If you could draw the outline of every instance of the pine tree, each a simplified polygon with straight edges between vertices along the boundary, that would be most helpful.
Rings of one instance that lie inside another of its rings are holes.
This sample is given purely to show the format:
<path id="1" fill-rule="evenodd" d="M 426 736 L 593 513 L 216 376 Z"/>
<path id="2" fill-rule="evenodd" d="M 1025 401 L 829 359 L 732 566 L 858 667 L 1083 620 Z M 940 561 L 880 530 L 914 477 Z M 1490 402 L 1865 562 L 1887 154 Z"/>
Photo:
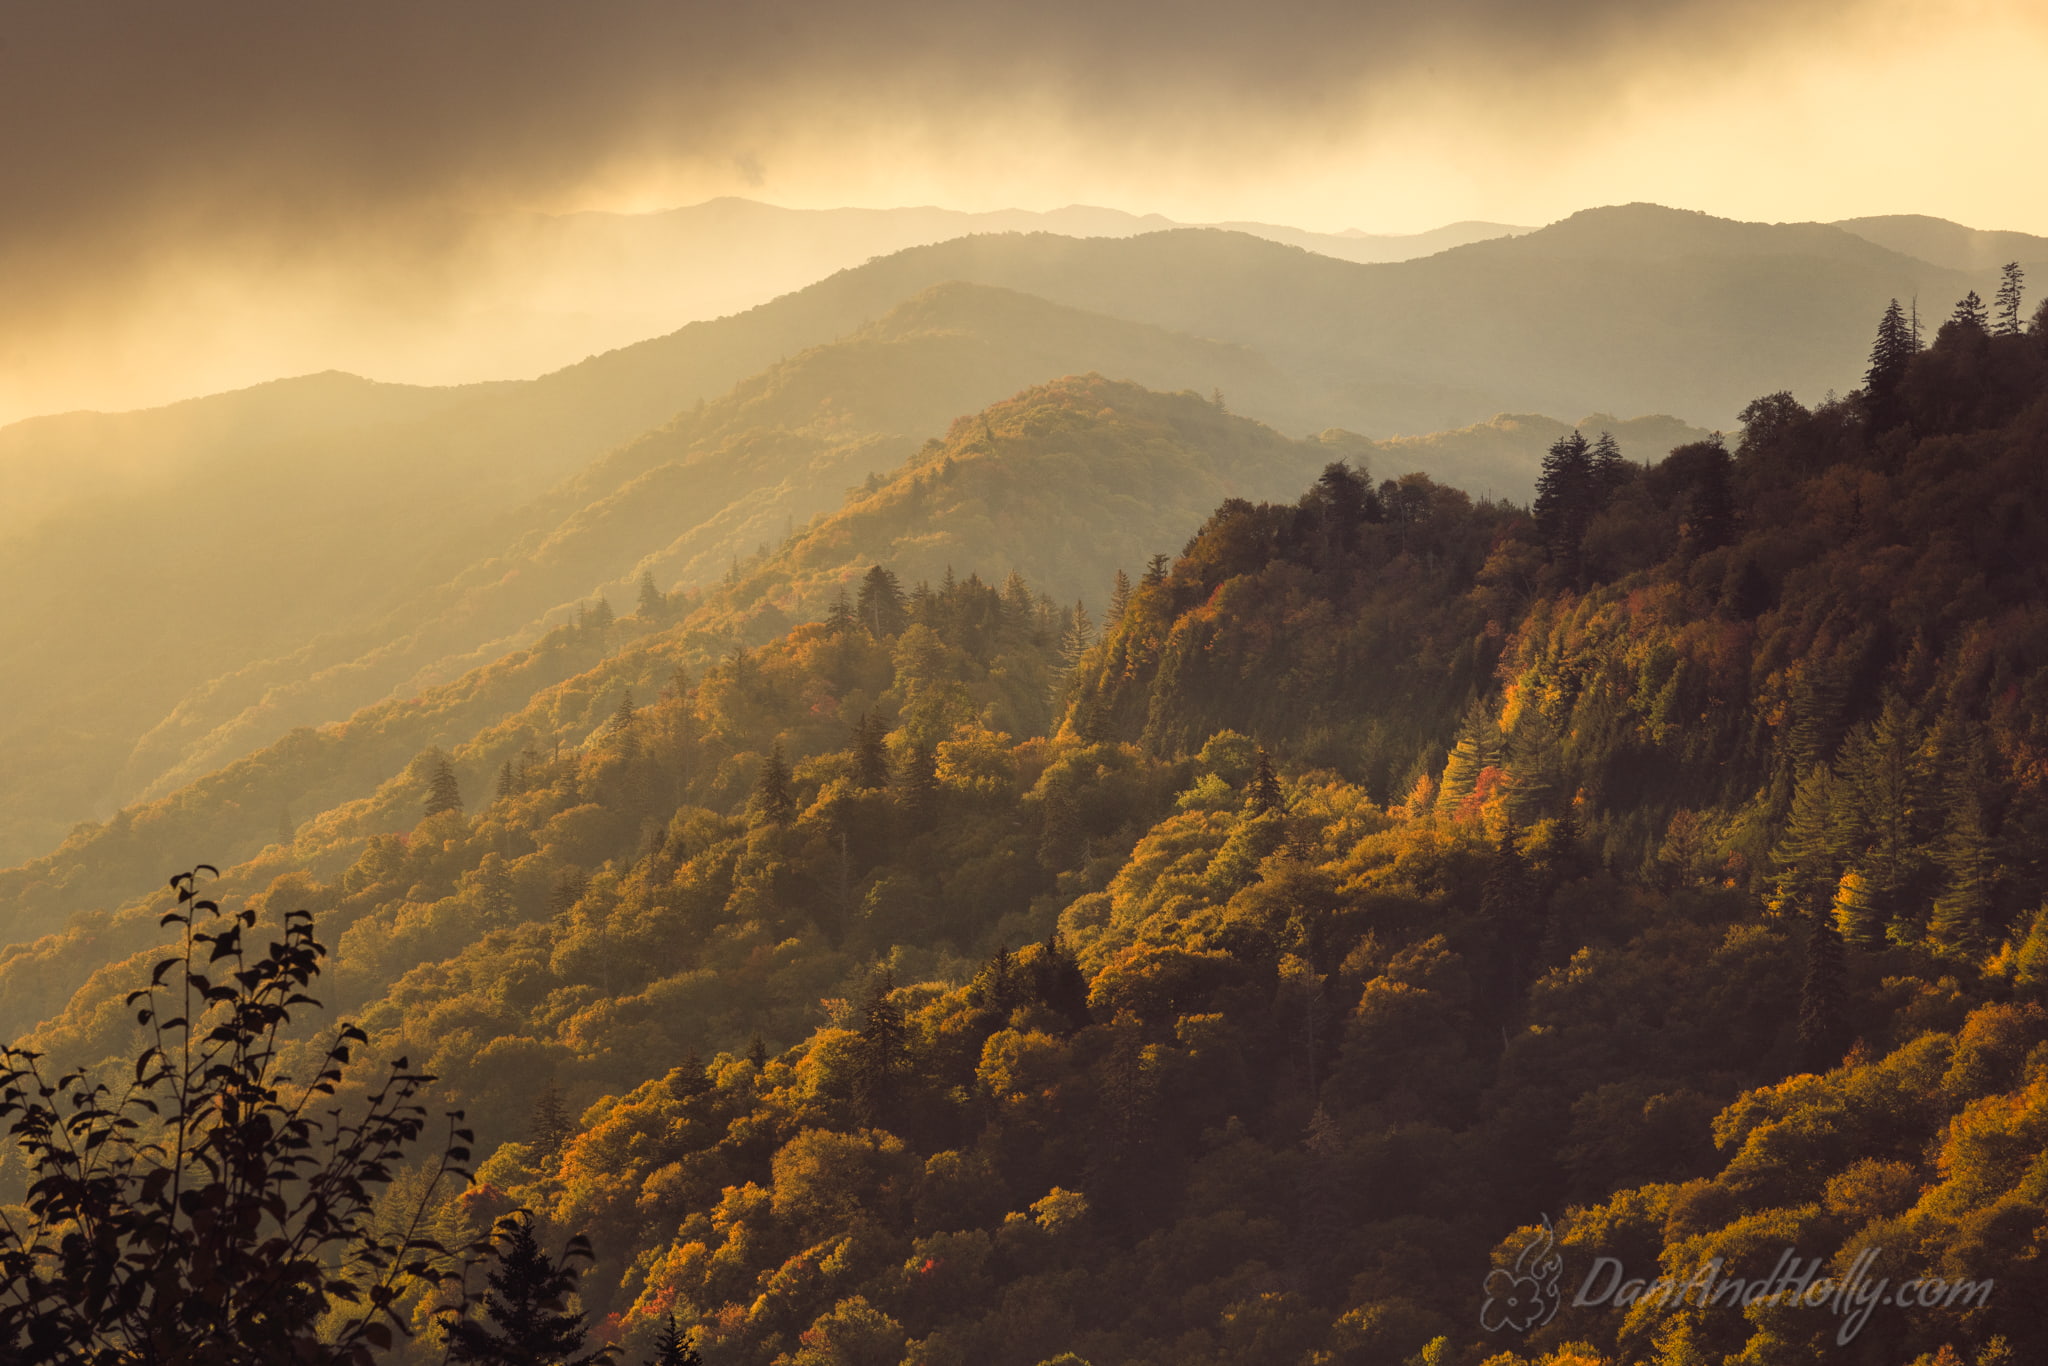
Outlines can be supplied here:
<path id="1" fill-rule="evenodd" d="M 502 766 L 497 777 L 496 798 L 501 801 L 517 794 L 519 790 L 518 776 L 511 760 L 507 759 Z"/>
<path id="2" fill-rule="evenodd" d="M 837 590 L 833 605 L 827 617 L 827 628 L 834 637 L 841 637 L 850 634 L 860 624 L 847 590 L 843 586 Z"/>
<path id="3" fill-rule="evenodd" d="M 1603 506 L 1621 486 L 1627 483 L 1631 472 L 1628 462 L 1623 458 L 1618 444 L 1610 432 L 1603 430 L 1589 450 L 1589 474 L 1596 501 Z"/>
<path id="4" fill-rule="evenodd" d="M 1690 495 L 1682 531 L 1687 545 L 1697 553 L 1726 546 L 1734 540 L 1735 508 L 1732 486 L 1733 464 L 1723 442 L 1718 435 L 1696 447 L 1702 456 L 1697 469 L 1698 479 Z"/>
<path id="5" fill-rule="evenodd" d="M 1996 295 L 1996 321 L 1995 334 L 2001 336 L 2019 336 L 2022 331 L 2023 272 L 2018 262 L 2011 262 L 2002 267 L 2000 285 Z"/>
<path id="6" fill-rule="evenodd" d="M 857 786 L 866 790 L 879 790 L 889 785 L 889 758 L 886 744 L 888 729 L 880 717 L 870 711 L 862 714 L 854 729 L 854 779 Z"/>
<path id="7" fill-rule="evenodd" d="M 763 1071 L 768 1064 L 769 1056 L 762 1036 L 757 1032 L 751 1038 L 747 1055 L 750 1064 L 757 1074 Z"/>
<path id="8" fill-rule="evenodd" d="M 643 570 L 639 580 L 636 615 L 644 620 L 652 621 L 664 614 L 667 606 L 666 595 L 657 587 L 651 572 Z"/>
<path id="9" fill-rule="evenodd" d="M 446 1322 L 447 1361 L 485 1366 L 592 1366 L 613 1361 L 618 1349 L 607 1346 L 578 1356 L 587 1336 L 583 1314 L 566 1307 L 582 1273 L 577 1264 L 594 1260 L 583 1238 L 572 1239 L 561 1260 L 551 1259 L 542 1252 L 534 1236 L 532 1214 L 517 1214 L 500 1219 L 492 1234 L 494 1269 L 488 1273 L 483 1305 L 491 1326 L 467 1316 Z"/>
<path id="10" fill-rule="evenodd" d="M 1559 566 L 1569 580 L 1576 581 L 1580 573 L 1582 544 L 1594 510 L 1594 489 L 1588 444 L 1582 434 L 1575 431 L 1553 444 L 1543 460 L 1533 511 L 1537 532 L 1552 562 Z"/>
<path id="11" fill-rule="evenodd" d="M 1257 751 L 1254 775 L 1248 788 L 1247 809 L 1250 815 L 1257 816 L 1281 810 L 1284 804 L 1284 795 L 1267 752 L 1261 746 Z"/>
<path id="12" fill-rule="evenodd" d="M 619 704 L 605 726 L 608 733 L 614 735 L 631 731 L 637 718 L 637 713 L 631 689 L 623 690 Z"/>
<path id="13" fill-rule="evenodd" d="M 896 1081 L 904 1063 L 907 1035 L 903 1012 L 891 997 L 894 989 L 893 975 L 885 968 L 873 979 L 860 1009 L 861 1025 L 854 1052 L 853 1097 L 856 1116 L 864 1126 L 877 1126 L 895 1095 Z"/>
<path id="14" fill-rule="evenodd" d="M 1900 393 L 1907 370 L 1918 347 L 1917 339 L 1895 297 L 1882 316 L 1870 356 L 1865 378 L 1864 393 L 1874 423 L 1881 429 L 1896 426 L 1900 418 Z"/>
<path id="15" fill-rule="evenodd" d="M 1157 586 L 1164 583 L 1169 571 L 1171 561 L 1168 555 L 1161 553 L 1152 556 L 1149 561 L 1142 582 L 1144 586 Z"/>
<path id="16" fill-rule="evenodd" d="M 913 831 L 928 829 L 936 818 L 938 807 L 938 787 L 935 755 L 930 748 L 921 745 L 913 748 L 905 758 L 900 788 L 903 809 Z"/>
<path id="17" fill-rule="evenodd" d="M 1846 1042 L 1843 1004 L 1845 959 L 1843 941 L 1831 920 L 1823 916 L 1813 921 L 1806 944 L 1806 963 L 1799 1004 L 1798 1033 L 1806 1067 L 1815 1071 L 1826 1070 L 1840 1061 Z"/>
<path id="18" fill-rule="evenodd" d="M 458 781 L 452 766 L 446 755 L 437 750 L 434 755 L 428 794 L 424 804 L 425 814 L 430 817 L 452 811 L 460 812 L 463 807 Z"/>
<path id="19" fill-rule="evenodd" d="M 793 822 L 797 814 L 791 771 L 785 759 L 781 745 L 777 742 L 764 762 L 755 790 L 754 807 L 762 822 L 779 826 L 787 826 Z"/>
<path id="20" fill-rule="evenodd" d="M 675 1323 L 674 1314 L 670 1313 L 666 1317 L 664 1329 L 656 1337 L 654 1356 L 647 1361 L 646 1366 L 702 1366 L 702 1359 L 693 1346 L 694 1334 L 679 1331 Z"/>
<path id="21" fill-rule="evenodd" d="M 1987 333 L 1989 326 L 1989 315 L 1984 303 L 1976 291 L 1970 290 L 1957 304 L 1948 323 L 1972 330 L 1980 334 Z"/>
<path id="22" fill-rule="evenodd" d="M 1070 674 L 1078 666 L 1082 658 L 1095 642 L 1094 624 L 1083 603 L 1077 600 L 1064 625 L 1059 644 L 1060 659 L 1064 670 Z"/>
<path id="23" fill-rule="evenodd" d="M 904 596 L 896 574 L 876 563 L 867 572 L 861 583 L 856 604 L 856 613 L 862 625 L 878 640 L 899 635 L 909 622 Z"/>
<path id="24" fill-rule="evenodd" d="M 551 1081 L 535 1102 L 529 1121 L 529 1138 L 536 1151 L 546 1156 L 555 1156 L 576 1133 L 575 1119 L 568 1109 L 559 1090 Z"/>
<path id="25" fill-rule="evenodd" d="M 584 623 L 590 631 L 601 634 L 609 630 L 615 622 L 615 613 L 608 600 L 600 594 L 584 619 Z"/>
<path id="26" fill-rule="evenodd" d="M 1115 626 L 1122 621 L 1128 606 L 1132 590 L 1131 581 L 1123 569 L 1117 569 L 1110 597 L 1106 619 L 1106 625 Z"/>

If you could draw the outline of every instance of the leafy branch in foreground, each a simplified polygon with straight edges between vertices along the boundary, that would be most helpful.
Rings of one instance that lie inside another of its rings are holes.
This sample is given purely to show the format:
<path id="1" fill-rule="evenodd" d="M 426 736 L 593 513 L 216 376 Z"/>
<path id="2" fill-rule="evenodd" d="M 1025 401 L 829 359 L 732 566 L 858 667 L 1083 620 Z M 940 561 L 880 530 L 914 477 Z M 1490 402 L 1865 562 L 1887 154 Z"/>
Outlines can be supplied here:
<path id="1" fill-rule="evenodd" d="M 171 879 L 178 903 L 160 922 L 183 930 L 182 950 L 156 964 L 149 986 L 127 996 L 148 1041 L 119 1087 L 76 1070 L 49 1080 L 38 1052 L 0 1045 L 0 1115 L 32 1174 L 24 1206 L 0 1214 L 0 1363 L 366 1363 L 410 1329 L 396 1307 L 408 1296 L 454 1277 L 454 1255 L 420 1231 L 444 1179 L 468 1180 L 470 1134 L 453 1111 L 437 1168 L 419 1205 L 394 1235 L 379 1231 L 372 1206 L 430 1120 L 419 1094 L 435 1079 L 394 1061 L 357 1119 L 318 1105 L 336 1093 L 366 1035 L 351 1023 L 338 1026 L 310 1083 L 300 1086 L 279 1071 L 280 1034 L 299 1008 L 319 1005 L 307 992 L 325 953 L 304 910 L 286 914 L 281 938 L 251 958 L 252 909 L 228 913 L 196 893 L 205 865 Z"/>

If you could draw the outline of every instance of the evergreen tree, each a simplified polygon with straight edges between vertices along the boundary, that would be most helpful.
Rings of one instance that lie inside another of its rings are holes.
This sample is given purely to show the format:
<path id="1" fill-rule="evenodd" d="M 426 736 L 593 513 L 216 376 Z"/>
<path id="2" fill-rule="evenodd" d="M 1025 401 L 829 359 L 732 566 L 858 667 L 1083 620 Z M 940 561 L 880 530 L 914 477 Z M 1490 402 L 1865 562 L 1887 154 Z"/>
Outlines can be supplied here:
<path id="1" fill-rule="evenodd" d="M 1719 435 L 1696 446 L 1701 457 L 1696 466 L 1697 480 L 1689 496 L 1682 532 L 1688 545 L 1697 553 L 1729 545 L 1734 539 L 1735 509 L 1732 485 L 1733 463 Z"/>
<path id="2" fill-rule="evenodd" d="M 623 690 L 619 704 L 607 723 L 606 729 L 609 734 L 616 735 L 631 731 L 638 716 L 631 689 Z"/>
<path id="3" fill-rule="evenodd" d="M 934 752 L 928 747 L 920 745 L 912 748 L 905 757 L 900 787 L 902 808 L 913 830 L 924 830 L 931 826 L 937 815 L 939 790 L 936 775 L 936 760 Z"/>
<path id="4" fill-rule="evenodd" d="M 1589 450 L 1589 474 L 1595 500 L 1603 506 L 1620 487 L 1627 483 L 1631 472 L 1628 462 L 1623 458 L 1618 444 L 1610 432 L 1603 430 Z"/>
<path id="5" fill-rule="evenodd" d="M 672 1312 L 666 1316 L 665 1325 L 656 1338 L 654 1356 L 647 1361 L 646 1366 L 702 1366 L 702 1357 L 696 1352 L 692 1340 L 695 1334 L 679 1331 Z"/>
<path id="6" fill-rule="evenodd" d="M 1151 556 L 1142 580 L 1143 586 L 1157 586 L 1164 583 L 1169 571 L 1171 562 L 1170 557 L 1162 552 Z"/>
<path id="7" fill-rule="evenodd" d="M 1895 297 L 1882 316 L 1871 352 L 1865 378 L 1864 391 L 1873 421 L 1881 429 L 1897 425 L 1900 418 L 1900 393 L 1908 367 L 1918 348 L 1917 339 Z"/>
<path id="8" fill-rule="evenodd" d="M 878 640 L 899 635 L 908 623 L 908 614 L 903 593 L 896 574 L 876 563 L 864 576 L 858 593 L 856 613 L 862 625 Z"/>
<path id="9" fill-rule="evenodd" d="M 614 1360 L 617 1348 L 607 1346 L 581 1354 L 587 1334 L 583 1313 L 567 1308 L 582 1273 L 577 1264 L 593 1261 L 587 1243 L 580 1237 L 572 1239 L 561 1260 L 552 1259 L 542 1252 L 533 1234 L 533 1216 L 524 1212 L 499 1219 L 492 1234 L 494 1268 L 486 1275 L 489 1286 L 482 1300 L 488 1324 L 466 1316 L 446 1323 L 447 1361 L 485 1366 L 593 1366 Z"/>
<path id="10" fill-rule="evenodd" d="M 763 1071 L 768 1064 L 769 1056 L 762 1036 L 757 1032 L 751 1036 L 747 1057 L 750 1064 L 757 1074 Z"/>
<path id="11" fill-rule="evenodd" d="M 529 1121 L 529 1138 L 536 1151 L 546 1156 L 556 1156 L 576 1132 L 575 1117 L 570 1113 L 558 1088 L 551 1081 L 535 1102 Z"/>
<path id="12" fill-rule="evenodd" d="M 1842 938 L 1828 917 L 1814 919 L 1806 943 L 1806 960 L 1799 1004 L 1798 1034 L 1806 1068 L 1823 1072 L 1840 1061 L 1846 1044 L 1843 1000 L 1845 963 Z"/>
<path id="13" fill-rule="evenodd" d="M 846 589 L 842 586 L 837 591 L 833 605 L 827 617 L 827 626 L 830 633 L 836 637 L 848 635 L 859 625 L 859 619 Z"/>
<path id="14" fill-rule="evenodd" d="M 1082 658 L 1095 642 L 1094 624 L 1083 603 L 1077 600 L 1064 625 L 1059 644 L 1060 660 L 1065 671 L 1070 672 L 1078 666 Z"/>
<path id="15" fill-rule="evenodd" d="M 609 630 L 615 622 L 615 613 L 607 598 L 600 594 L 583 619 L 583 623 L 590 631 L 601 634 Z"/>
<path id="16" fill-rule="evenodd" d="M 2000 285 L 1996 295 L 1996 320 L 1995 335 L 2016 336 L 2022 333 L 2023 272 L 2018 262 L 2011 262 L 2002 267 Z"/>
<path id="17" fill-rule="evenodd" d="M 904 1063 L 907 1037 L 902 1009 L 892 998 L 894 987 L 892 974 L 884 968 L 871 982 L 860 1009 L 861 1024 L 855 1050 L 852 1082 L 855 1113 L 861 1124 L 871 1127 L 878 1125 L 894 1097 L 896 1082 Z"/>
<path id="18" fill-rule="evenodd" d="M 496 798 L 501 801 L 517 794 L 519 790 L 518 776 L 511 760 L 507 759 L 501 767 L 496 784 Z"/>
<path id="19" fill-rule="evenodd" d="M 1106 625 L 1115 626 L 1121 622 L 1127 609 L 1132 590 L 1131 581 L 1123 569 L 1117 569 L 1109 601 L 1106 619 Z"/>
<path id="20" fill-rule="evenodd" d="M 785 759 L 781 745 L 777 742 L 764 762 L 754 793 L 754 808 L 761 822 L 786 827 L 793 822 L 797 813 L 791 771 Z"/>
<path id="21" fill-rule="evenodd" d="M 871 711 L 862 714 L 854 729 L 854 780 L 857 786 L 866 790 L 875 790 L 887 787 L 889 783 L 889 758 L 886 744 L 888 728 L 878 715 Z"/>
<path id="22" fill-rule="evenodd" d="M 643 570 L 638 583 L 636 615 L 644 620 L 652 621 L 664 614 L 667 606 L 666 595 L 657 587 L 651 572 Z"/>
<path id="23" fill-rule="evenodd" d="M 1254 817 L 1281 810 L 1284 804 L 1284 794 L 1267 752 L 1261 747 L 1257 750 L 1255 771 L 1248 789 L 1247 810 Z"/>
<path id="24" fill-rule="evenodd" d="M 462 811 L 463 805 L 457 777 L 446 755 L 437 750 L 434 755 L 429 784 L 429 791 L 424 804 L 425 814 L 430 817 L 452 811 Z"/>
<path id="25" fill-rule="evenodd" d="M 1569 580 L 1576 581 L 1580 573 L 1582 544 L 1595 507 L 1593 469 L 1588 445 L 1582 434 L 1575 431 L 1553 444 L 1543 460 L 1533 511 L 1537 532 L 1552 562 L 1559 566 Z"/>
<path id="26" fill-rule="evenodd" d="M 1957 304 L 1948 322 L 1983 335 L 1989 332 L 1989 314 L 1983 301 L 1975 291 L 1971 289 Z"/>

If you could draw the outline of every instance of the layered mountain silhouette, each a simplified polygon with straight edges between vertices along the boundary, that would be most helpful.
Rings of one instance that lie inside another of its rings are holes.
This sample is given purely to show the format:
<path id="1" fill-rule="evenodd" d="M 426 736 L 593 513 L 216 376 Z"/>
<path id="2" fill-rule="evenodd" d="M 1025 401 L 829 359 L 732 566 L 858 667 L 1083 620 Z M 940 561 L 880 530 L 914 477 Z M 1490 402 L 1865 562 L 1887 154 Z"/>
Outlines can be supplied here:
<path id="1" fill-rule="evenodd" d="M 972 236 L 879 258 L 746 312 L 604 354 L 537 380 L 420 390 L 314 375 L 144 413 L 45 418 L 0 430 L 0 466 L 36 490 L 0 532 L 0 575 L 37 588 L 15 599 L 17 650 L 0 669 L 10 776 L 0 791 L 0 861 L 49 850 L 74 821 L 170 791 L 298 726 L 332 723 L 381 698 L 412 696 L 532 642 L 601 590 L 621 601 L 644 571 L 664 590 L 712 584 L 969 414 L 1028 385 L 1090 371 L 1164 390 L 1190 389 L 1291 434 L 1342 428 L 1362 437 L 1341 450 L 1389 475 L 1423 468 L 1480 493 L 1526 498 L 1542 448 L 1584 412 L 1676 415 L 1638 430 L 1606 418 L 1636 459 L 1731 420 L 1747 399 L 1789 383 L 1808 396 L 1855 383 L 1873 317 L 1891 295 L 1943 298 L 1989 281 L 1911 258 L 1835 227 L 1746 224 L 1633 205 L 1396 264 L 1357 264 L 1239 232 L 1191 228 L 1085 240 L 1045 233 Z"/>

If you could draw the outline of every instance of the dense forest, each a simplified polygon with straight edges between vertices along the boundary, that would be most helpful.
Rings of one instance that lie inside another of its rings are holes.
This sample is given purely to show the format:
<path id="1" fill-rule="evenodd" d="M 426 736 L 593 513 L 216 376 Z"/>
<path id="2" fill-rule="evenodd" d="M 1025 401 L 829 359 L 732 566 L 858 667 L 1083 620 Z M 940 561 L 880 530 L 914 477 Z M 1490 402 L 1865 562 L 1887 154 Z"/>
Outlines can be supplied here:
<path id="1" fill-rule="evenodd" d="M 1221 501 L 1182 549 L 1110 581 L 1100 622 L 1025 578 L 952 574 L 921 536 L 932 498 L 974 512 L 1036 491 L 993 458 L 1007 436 L 1108 460 L 1188 423 L 1306 455 L 1201 400 L 1067 381 L 976 416 L 827 522 L 689 605 L 650 590 L 633 617 L 570 626 L 526 708 L 416 758 L 400 780 L 298 824 L 207 888 L 270 925 L 303 910 L 332 954 L 315 995 L 362 1030 L 364 1057 L 407 1057 L 476 1132 L 475 1183 L 427 1195 L 450 1245 L 524 1209 L 545 1244 L 585 1235 L 596 1257 L 575 1285 L 593 1336 L 641 1360 L 683 1331 L 712 1366 L 1358 1363 L 2020 1362 L 2041 1356 L 2048 1186 L 2048 308 L 2023 327 L 2017 285 L 1994 309 L 1968 298 L 1928 345 L 1888 312 L 1862 389 L 1812 408 L 1771 393 L 1745 410 L 1739 439 L 1691 441 L 1650 466 L 1575 432 L 1556 441 L 1530 508 L 1331 460 L 1295 502 Z M 1678 1278 L 1715 1259 L 1761 1277 L 1787 1247 L 1844 1275 L 1876 1251 L 1882 1275 L 1994 1282 L 1962 1306 L 1880 1307 L 1845 1346 L 1838 1314 L 1763 1304 L 1571 1304 L 1598 1256 Z M 147 985 L 170 892 L 13 951 L 8 983 L 101 965 L 68 1003 L 10 1004 L 46 1056 L 119 1068 L 137 1049 L 129 992 Z M 1491 1270 L 1519 1275 L 1547 1239 L 1564 1261 L 1565 1305 L 1525 1336 L 1482 1314 Z M 435 1295 L 419 1294 L 400 1359 L 438 1360 Z M 860 563 L 858 528 L 897 525 L 889 559 Z M 389 1182 L 396 1201 L 429 1193 L 427 1153 Z M 322 1043 L 284 1044 L 283 1073 L 316 1076 Z M 29 1170 L 0 1163 L 0 1204 L 23 1202 Z M 334 1103 L 376 1103 L 354 1072 Z"/>

